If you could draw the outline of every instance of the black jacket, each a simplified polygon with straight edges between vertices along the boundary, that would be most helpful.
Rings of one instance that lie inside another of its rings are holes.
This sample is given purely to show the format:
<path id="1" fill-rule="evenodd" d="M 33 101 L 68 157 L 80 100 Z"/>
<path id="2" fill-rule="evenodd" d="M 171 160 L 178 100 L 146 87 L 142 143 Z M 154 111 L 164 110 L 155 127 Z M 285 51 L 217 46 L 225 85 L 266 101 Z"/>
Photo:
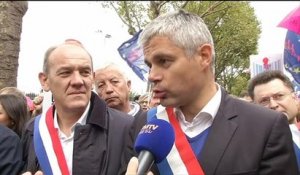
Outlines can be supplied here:
<path id="1" fill-rule="evenodd" d="M 201 165 L 206 175 L 241 174 L 250 175 L 254 174 L 269 175 L 297 175 L 297 164 L 293 146 L 292 137 L 286 116 L 283 114 L 267 108 L 231 97 L 222 89 L 221 103 L 214 120 L 201 154 L 196 156 Z M 127 164 L 131 157 L 137 155 L 133 148 L 135 140 L 142 126 L 146 124 L 147 117 L 146 115 L 135 118 L 132 126 L 126 140 L 126 149 L 123 156 L 122 167 L 118 173 L 123 175 L 126 171 Z M 154 163 L 151 170 L 155 174 L 159 174 Z"/>
<path id="2" fill-rule="evenodd" d="M 19 136 L 12 130 L 6 127 L 7 126 L 0 125 L 0 174 L 3 175 L 18 175 L 23 165 L 22 156 L 22 148 Z"/>
<path id="3" fill-rule="evenodd" d="M 73 175 L 81 175 L 86 174 L 93 175 L 116 174 L 120 167 L 120 161 L 124 146 L 124 136 L 128 131 L 133 118 L 125 113 L 113 109 L 106 106 L 105 102 L 98 97 L 95 93 L 92 93 L 91 102 L 91 106 L 88 115 L 86 125 L 75 126 L 73 154 Z M 27 171 L 36 172 L 39 168 L 33 146 L 33 139 L 34 119 L 29 124 L 22 140 L 24 144 L 24 160 L 27 162 L 24 168 L 24 172 Z"/>

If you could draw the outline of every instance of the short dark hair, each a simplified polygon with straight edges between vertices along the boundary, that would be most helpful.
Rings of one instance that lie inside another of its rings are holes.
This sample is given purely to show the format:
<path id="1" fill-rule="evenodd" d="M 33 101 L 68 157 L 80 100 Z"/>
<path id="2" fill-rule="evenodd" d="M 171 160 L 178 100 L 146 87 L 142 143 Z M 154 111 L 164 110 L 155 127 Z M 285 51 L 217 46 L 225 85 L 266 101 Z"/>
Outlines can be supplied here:
<path id="1" fill-rule="evenodd" d="M 287 87 L 293 91 L 294 91 L 294 86 L 290 79 L 281 71 L 277 70 L 268 70 L 270 71 L 265 71 L 256 75 L 256 76 L 251 79 L 250 80 L 248 86 L 248 93 L 252 99 L 253 101 L 254 97 L 254 88 L 259 85 L 267 83 L 275 79 L 278 79 L 282 81 L 286 87 Z"/>

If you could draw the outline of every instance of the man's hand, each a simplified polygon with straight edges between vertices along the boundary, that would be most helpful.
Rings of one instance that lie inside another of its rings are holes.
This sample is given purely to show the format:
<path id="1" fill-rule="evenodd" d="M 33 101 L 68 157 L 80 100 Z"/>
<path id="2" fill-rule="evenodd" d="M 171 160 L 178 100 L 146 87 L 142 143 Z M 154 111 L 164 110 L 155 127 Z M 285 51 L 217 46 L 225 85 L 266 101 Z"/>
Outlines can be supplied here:
<path id="1" fill-rule="evenodd" d="M 38 171 L 33 175 L 43 175 L 42 171 Z M 21 175 L 32 175 L 32 173 L 30 172 L 26 172 Z"/>
<path id="2" fill-rule="evenodd" d="M 129 162 L 127 168 L 126 175 L 137 175 L 138 165 L 139 163 L 137 157 L 132 157 Z M 150 171 L 146 174 L 148 175 L 152 175 L 154 174 Z"/>

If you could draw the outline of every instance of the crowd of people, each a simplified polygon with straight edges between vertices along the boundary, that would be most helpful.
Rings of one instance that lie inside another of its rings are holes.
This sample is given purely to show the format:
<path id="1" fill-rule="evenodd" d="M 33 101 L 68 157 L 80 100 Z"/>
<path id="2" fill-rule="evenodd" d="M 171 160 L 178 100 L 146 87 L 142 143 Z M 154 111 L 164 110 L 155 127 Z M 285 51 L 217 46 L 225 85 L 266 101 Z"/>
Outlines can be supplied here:
<path id="1" fill-rule="evenodd" d="M 93 175 L 120 174 L 133 175 L 138 174 L 139 154 L 133 146 L 142 128 L 149 122 L 158 119 L 167 121 L 174 129 L 175 140 L 171 150 L 160 162 L 155 162 L 145 174 L 195 174 L 200 175 L 247 174 L 274 175 L 296 175 L 300 173 L 300 133 L 298 125 L 300 113 L 300 102 L 288 77 L 282 71 L 265 71 L 250 79 L 247 89 L 238 97 L 234 97 L 215 81 L 215 51 L 213 37 L 200 16 L 181 10 L 161 15 L 149 23 L 142 31 L 139 41 L 144 53 L 145 62 L 150 68 L 148 79 L 152 84 L 151 93 L 141 94 L 133 100 L 130 99 L 131 81 L 117 64 L 109 64 L 94 70 L 92 56 L 79 40 L 67 39 L 63 43 L 52 46 L 45 52 L 42 72 L 37 75 L 44 92 L 51 92 L 53 102 L 45 109 L 42 104 L 46 100 L 42 94 L 31 100 L 16 87 L 7 87 L 0 90 L 0 174 L 17 175 L 32 175 L 51 174 L 76 175 L 89 174 Z"/>

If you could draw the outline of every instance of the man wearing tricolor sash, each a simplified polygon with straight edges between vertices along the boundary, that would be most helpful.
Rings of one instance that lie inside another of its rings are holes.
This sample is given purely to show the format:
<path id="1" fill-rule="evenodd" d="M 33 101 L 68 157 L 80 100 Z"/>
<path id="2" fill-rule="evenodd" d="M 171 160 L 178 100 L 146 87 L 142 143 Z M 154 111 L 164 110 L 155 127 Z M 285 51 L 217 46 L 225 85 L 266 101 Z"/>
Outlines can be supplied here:
<path id="1" fill-rule="evenodd" d="M 27 127 L 23 138 L 24 148 L 24 159 L 26 163 L 24 170 L 28 174 L 37 174 L 42 172 L 45 175 L 82 175 L 84 174 L 95 175 L 116 174 L 120 166 L 120 157 L 123 151 L 124 136 L 132 122 L 132 118 L 126 114 L 110 108 L 92 91 L 94 80 L 94 76 L 92 60 L 91 56 L 78 40 L 69 39 L 62 44 L 49 48 L 45 54 L 43 70 L 39 75 L 39 79 L 44 91 L 52 93 L 54 102 L 45 108 L 43 107 L 43 113 L 30 122 Z M 47 102 L 45 98 L 43 103 Z"/>
<path id="2" fill-rule="evenodd" d="M 145 61 L 150 69 L 148 80 L 152 82 L 154 97 L 160 99 L 160 106 L 149 110 L 147 118 L 135 118 L 133 126 L 127 139 L 128 145 L 125 157 L 137 156 L 136 152 L 131 148 L 137 135 L 144 124 L 156 118 L 162 119 L 169 122 L 175 130 L 175 141 L 169 154 L 160 163 L 155 163 L 150 170 L 155 174 L 223 175 L 227 174 L 294 175 L 298 174 L 296 158 L 294 152 L 292 138 L 287 119 L 284 114 L 241 100 L 230 95 L 215 80 L 214 70 L 215 54 L 213 39 L 206 25 L 198 15 L 179 10 L 158 17 L 148 24 L 141 34 L 139 40 L 144 52 Z M 133 157 L 129 163 L 128 159 L 123 162 L 121 173 L 125 173 L 127 165 L 127 175 L 136 174 L 137 165 L 139 162 Z"/>

